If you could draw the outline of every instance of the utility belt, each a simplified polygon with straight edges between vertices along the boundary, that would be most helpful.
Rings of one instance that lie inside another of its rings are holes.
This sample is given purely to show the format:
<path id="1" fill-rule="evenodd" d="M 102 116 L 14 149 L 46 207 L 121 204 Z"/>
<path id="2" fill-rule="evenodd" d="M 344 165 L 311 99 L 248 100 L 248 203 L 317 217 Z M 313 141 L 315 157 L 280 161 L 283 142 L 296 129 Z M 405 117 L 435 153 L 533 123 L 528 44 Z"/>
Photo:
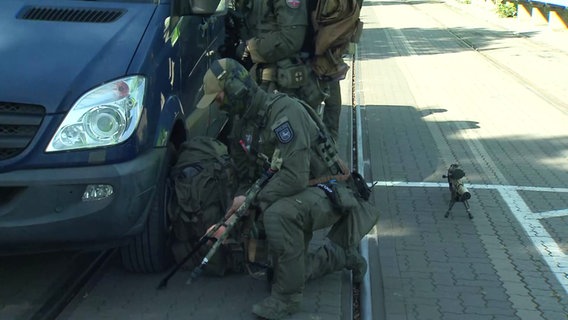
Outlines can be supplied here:
<path id="1" fill-rule="evenodd" d="M 304 101 L 313 108 L 317 110 L 325 98 L 329 96 L 329 91 L 328 84 L 318 79 L 312 69 L 311 65 L 306 59 L 302 58 L 301 54 L 296 57 L 283 59 L 275 63 L 265 64 L 267 63 L 257 63 L 251 69 L 250 73 L 255 81 L 265 89 L 270 92 L 276 89 L 281 92 L 294 96 Z"/>
<path id="2" fill-rule="evenodd" d="M 311 71 L 308 65 L 299 57 L 295 57 L 293 58 L 288 58 L 280 60 L 275 63 L 258 63 L 254 65 L 252 73 L 257 83 L 268 82 L 273 82 L 277 83 L 278 87 L 288 89 L 297 89 L 307 84 L 309 74 Z"/>

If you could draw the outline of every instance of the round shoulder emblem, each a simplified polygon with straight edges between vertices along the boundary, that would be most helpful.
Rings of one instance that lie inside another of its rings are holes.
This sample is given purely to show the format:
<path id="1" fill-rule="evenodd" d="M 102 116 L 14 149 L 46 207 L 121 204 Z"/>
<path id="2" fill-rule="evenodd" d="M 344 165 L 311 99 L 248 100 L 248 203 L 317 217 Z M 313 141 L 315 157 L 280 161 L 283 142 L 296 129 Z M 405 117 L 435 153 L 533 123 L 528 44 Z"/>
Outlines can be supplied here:
<path id="1" fill-rule="evenodd" d="M 288 7 L 295 9 L 299 7 L 301 3 L 300 0 L 286 0 L 286 5 L 287 3 Z"/>
<path id="2" fill-rule="evenodd" d="M 286 144 L 292 141 L 294 137 L 294 132 L 289 122 L 287 121 L 286 121 L 274 129 L 276 136 L 280 143 L 285 144 Z"/>

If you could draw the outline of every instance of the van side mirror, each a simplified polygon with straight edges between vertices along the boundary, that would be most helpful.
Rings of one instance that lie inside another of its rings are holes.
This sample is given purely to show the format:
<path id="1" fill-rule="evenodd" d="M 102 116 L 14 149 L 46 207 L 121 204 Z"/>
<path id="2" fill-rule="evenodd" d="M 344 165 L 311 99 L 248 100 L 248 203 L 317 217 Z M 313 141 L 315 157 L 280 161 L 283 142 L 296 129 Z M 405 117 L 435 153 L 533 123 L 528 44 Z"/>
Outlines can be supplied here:
<path id="1" fill-rule="evenodd" d="M 227 11 L 227 0 L 175 0 L 174 7 L 174 14 L 181 16 L 190 15 L 208 16 L 215 15 L 225 14 Z"/>

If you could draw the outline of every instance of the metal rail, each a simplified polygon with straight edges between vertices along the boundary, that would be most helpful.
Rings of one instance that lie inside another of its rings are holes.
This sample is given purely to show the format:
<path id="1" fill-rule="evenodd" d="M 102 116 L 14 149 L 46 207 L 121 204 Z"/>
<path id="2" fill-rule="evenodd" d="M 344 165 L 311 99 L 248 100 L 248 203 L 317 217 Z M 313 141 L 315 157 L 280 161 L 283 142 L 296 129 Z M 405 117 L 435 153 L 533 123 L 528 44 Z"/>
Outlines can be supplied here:
<path id="1" fill-rule="evenodd" d="M 68 274 L 67 272 L 61 282 L 55 286 L 52 293 L 48 296 L 43 304 L 30 318 L 30 320 L 53 320 L 57 318 L 77 295 L 88 283 L 92 282 L 95 277 L 110 260 L 112 256 L 116 253 L 117 248 L 95 253 L 78 253 L 74 258 L 74 262 Z"/>

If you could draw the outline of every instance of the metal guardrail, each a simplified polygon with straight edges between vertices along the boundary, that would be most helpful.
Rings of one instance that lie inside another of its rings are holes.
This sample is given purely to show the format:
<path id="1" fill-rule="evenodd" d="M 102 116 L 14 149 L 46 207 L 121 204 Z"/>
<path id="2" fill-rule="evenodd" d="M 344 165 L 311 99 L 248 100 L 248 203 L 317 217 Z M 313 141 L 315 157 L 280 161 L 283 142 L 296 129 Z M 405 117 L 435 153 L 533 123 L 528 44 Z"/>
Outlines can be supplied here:
<path id="1" fill-rule="evenodd" d="M 532 2 L 544 4 L 552 6 L 554 6 L 566 8 L 568 7 L 568 0 L 521 0 L 519 1 L 524 2 L 530 3 Z"/>

